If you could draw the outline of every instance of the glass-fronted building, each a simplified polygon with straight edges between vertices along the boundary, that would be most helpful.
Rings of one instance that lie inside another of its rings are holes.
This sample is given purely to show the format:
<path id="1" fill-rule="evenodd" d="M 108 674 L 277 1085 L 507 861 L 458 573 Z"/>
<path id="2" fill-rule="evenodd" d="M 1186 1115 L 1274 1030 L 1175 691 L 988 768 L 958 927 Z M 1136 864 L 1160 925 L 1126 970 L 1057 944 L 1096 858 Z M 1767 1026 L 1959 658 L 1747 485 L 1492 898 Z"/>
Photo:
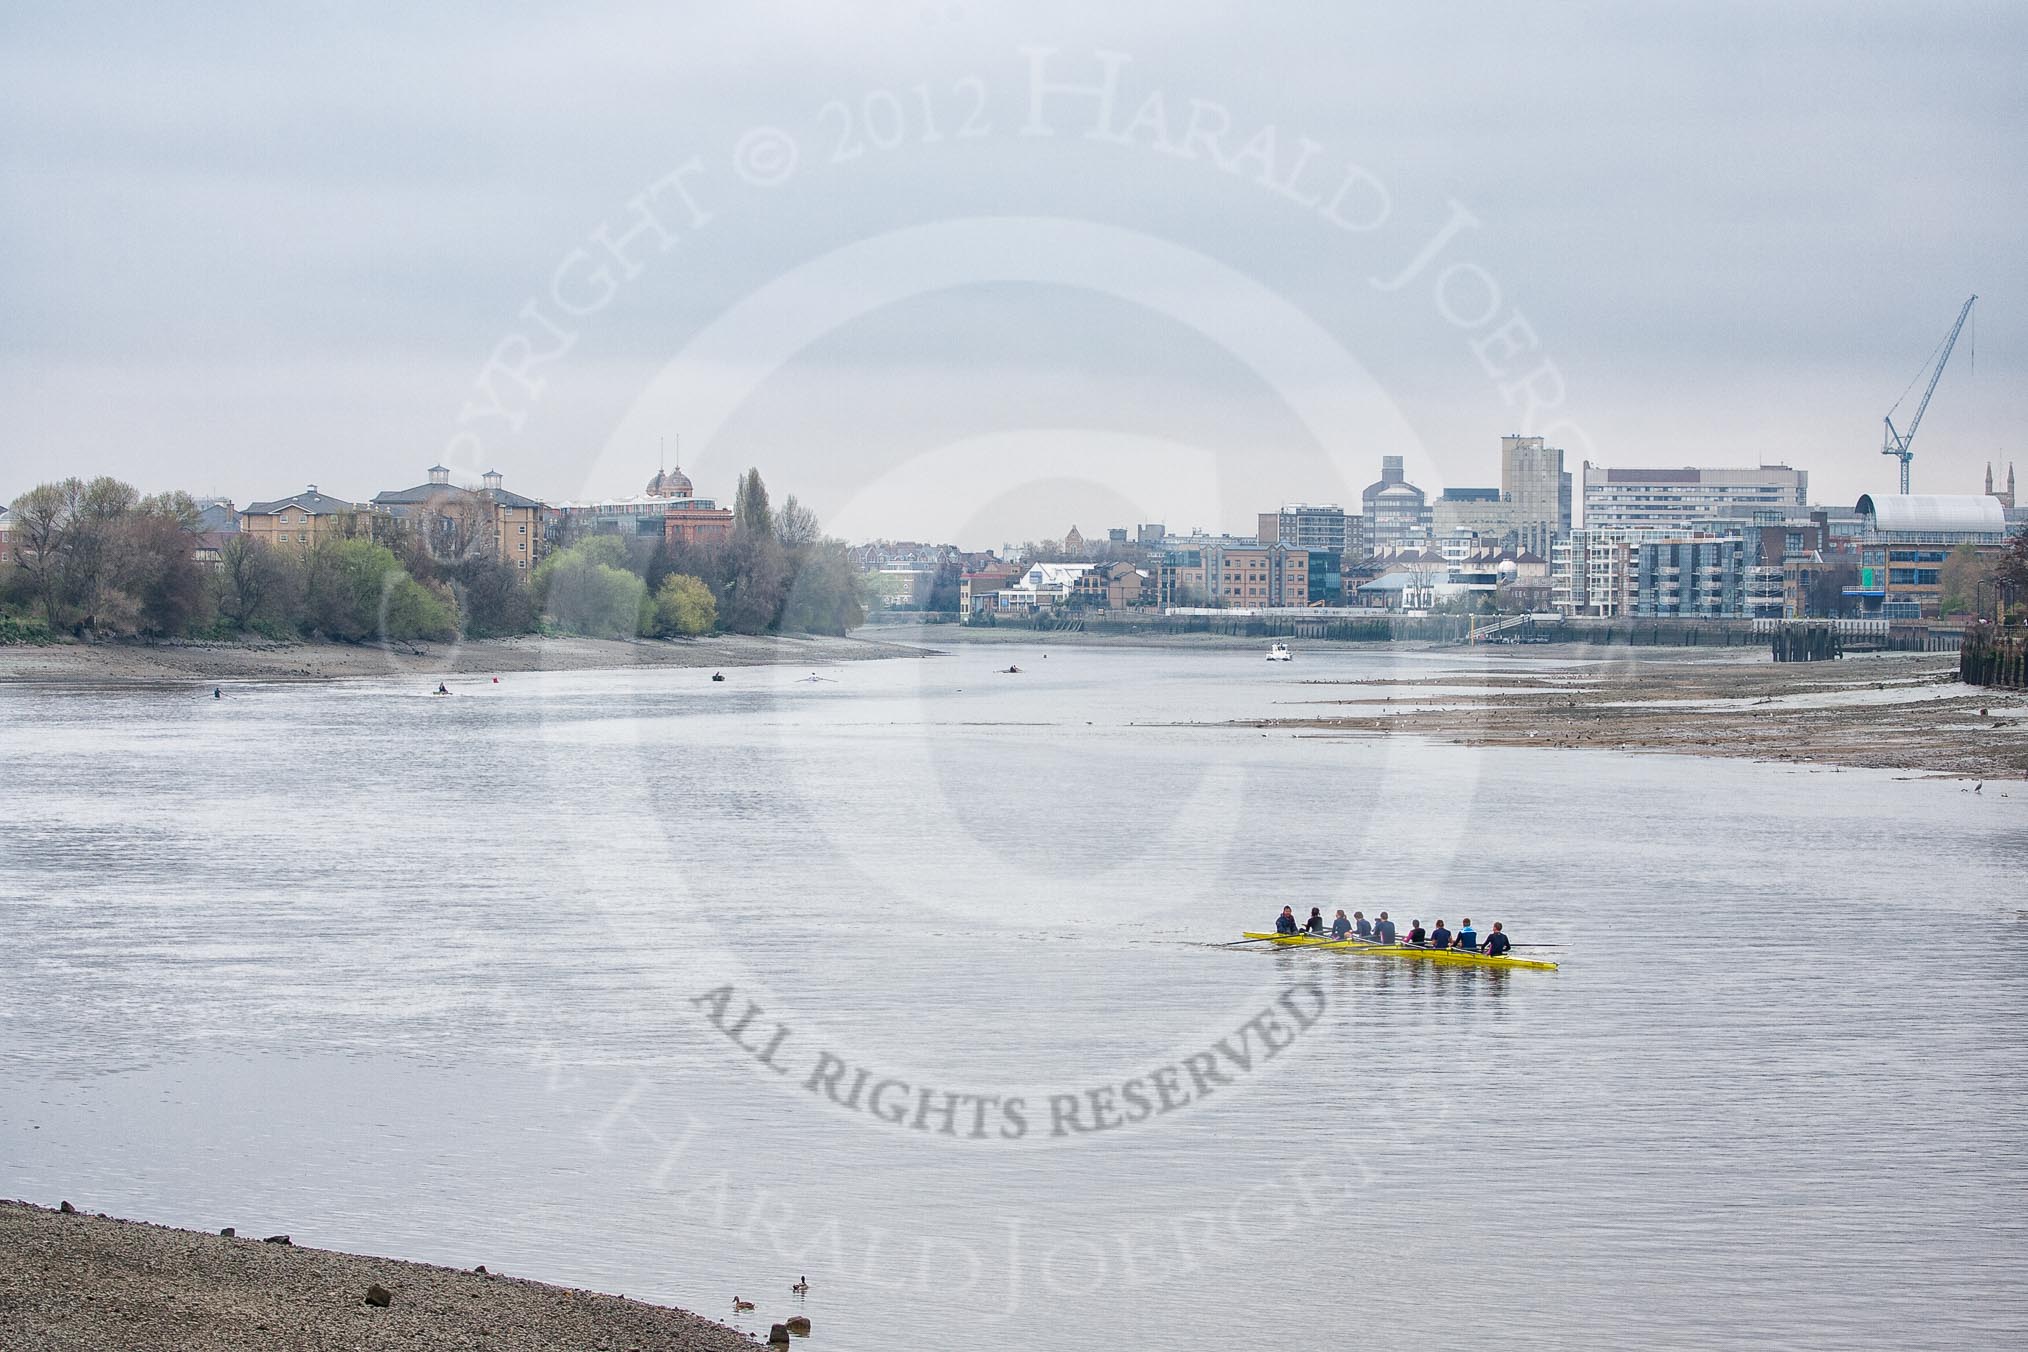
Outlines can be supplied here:
<path id="1" fill-rule="evenodd" d="M 1937 614 L 1942 598 L 1942 567 L 1958 545 L 1998 546 L 2004 543 L 2008 528 L 2005 510 L 1997 498 L 1983 495 L 1864 495 L 1856 507 L 1860 520 L 1858 584 L 1844 588 L 1844 594 L 1857 600 L 1862 615 L 1892 619 L 1913 619 Z"/>

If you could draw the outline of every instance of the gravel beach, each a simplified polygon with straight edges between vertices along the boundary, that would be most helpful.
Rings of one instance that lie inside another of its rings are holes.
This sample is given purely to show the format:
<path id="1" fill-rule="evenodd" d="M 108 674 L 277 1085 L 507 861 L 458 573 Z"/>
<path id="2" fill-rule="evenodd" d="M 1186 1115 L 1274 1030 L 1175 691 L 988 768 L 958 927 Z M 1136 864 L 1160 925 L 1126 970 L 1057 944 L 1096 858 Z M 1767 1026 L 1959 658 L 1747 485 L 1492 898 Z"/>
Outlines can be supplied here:
<path id="1" fill-rule="evenodd" d="M 12 1352 L 247 1352 L 254 1349 L 308 1350 L 463 1349 L 491 1352 L 752 1352 L 761 1345 L 736 1331 L 685 1311 L 522 1280 L 267 1242 L 259 1237 L 230 1238 L 78 1213 L 70 1215 L 20 1202 L 0 1202 L 0 1347 Z M 367 1302 L 368 1292 L 377 1286 L 390 1300 L 384 1307 Z"/>

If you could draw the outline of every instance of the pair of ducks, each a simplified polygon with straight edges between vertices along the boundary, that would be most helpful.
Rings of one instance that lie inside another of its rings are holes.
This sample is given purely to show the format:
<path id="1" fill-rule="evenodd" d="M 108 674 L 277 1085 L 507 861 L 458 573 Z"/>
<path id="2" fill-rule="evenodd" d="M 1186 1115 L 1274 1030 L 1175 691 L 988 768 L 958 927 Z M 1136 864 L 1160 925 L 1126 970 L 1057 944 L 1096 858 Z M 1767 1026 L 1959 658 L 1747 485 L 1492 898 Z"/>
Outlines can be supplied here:
<path id="1" fill-rule="evenodd" d="M 792 1293 L 799 1295 L 806 1295 L 809 1289 L 807 1278 L 799 1275 L 799 1281 L 791 1286 Z M 755 1303 L 744 1300 L 736 1296 L 734 1302 L 735 1313 L 750 1311 L 755 1309 Z"/>

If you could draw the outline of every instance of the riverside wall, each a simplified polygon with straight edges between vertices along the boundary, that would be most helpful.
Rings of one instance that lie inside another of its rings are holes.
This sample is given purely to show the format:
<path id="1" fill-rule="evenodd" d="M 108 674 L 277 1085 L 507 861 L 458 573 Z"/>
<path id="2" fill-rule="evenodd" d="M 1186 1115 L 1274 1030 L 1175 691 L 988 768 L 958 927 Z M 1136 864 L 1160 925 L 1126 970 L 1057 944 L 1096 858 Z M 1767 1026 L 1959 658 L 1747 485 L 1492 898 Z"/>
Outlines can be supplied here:
<path id="1" fill-rule="evenodd" d="M 1464 644 L 1471 641 L 1471 632 L 1492 622 L 1493 617 L 1460 615 L 1406 616 L 1377 611 L 1370 617 L 1220 614 L 1165 615 L 1133 612 L 1085 610 L 1006 618 L 961 625 L 950 615 L 892 613 L 871 617 L 861 636 L 910 627 L 926 627 L 955 639 L 957 632 L 995 631 L 997 635 L 1085 633 L 1096 637 L 1147 638 L 1202 636 L 1265 640 L 1298 639 L 1356 643 Z M 1481 640 L 1501 643 L 1712 648 L 1769 648 L 1770 636 L 1750 619 L 1569 617 L 1536 620 Z M 1841 650 L 1955 651 L 1962 633 L 1959 627 L 1909 623 L 1893 625 L 1886 633 L 1845 637 Z"/>
<path id="2" fill-rule="evenodd" d="M 1959 655 L 1959 673 L 1961 681 L 1973 685 L 2014 689 L 2028 689 L 2028 632 L 2019 628 L 1996 630 L 1990 625 L 1974 625 L 1967 631 Z"/>

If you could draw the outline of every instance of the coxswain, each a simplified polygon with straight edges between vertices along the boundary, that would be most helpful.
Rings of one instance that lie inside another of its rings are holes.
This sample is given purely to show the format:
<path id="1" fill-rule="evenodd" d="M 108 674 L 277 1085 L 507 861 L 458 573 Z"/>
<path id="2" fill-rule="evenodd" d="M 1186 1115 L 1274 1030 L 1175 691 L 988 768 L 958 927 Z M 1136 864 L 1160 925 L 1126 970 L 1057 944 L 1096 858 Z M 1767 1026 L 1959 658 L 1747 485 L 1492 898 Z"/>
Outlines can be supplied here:
<path id="1" fill-rule="evenodd" d="M 1389 913 L 1383 910 L 1374 925 L 1374 937 L 1376 941 L 1385 944 L 1393 944 L 1396 940 L 1397 934 L 1396 927 L 1389 917 Z"/>
<path id="2" fill-rule="evenodd" d="M 1298 923 L 1290 906 L 1284 906 L 1281 913 L 1277 918 L 1275 924 L 1276 933 L 1282 935 L 1295 935 L 1298 931 Z"/>
<path id="3" fill-rule="evenodd" d="M 1331 935 L 1334 941 L 1344 941 L 1352 930 L 1352 922 L 1348 920 L 1343 909 L 1337 909 L 1331 928 Z"/>
<path id="4" fill-rule="evenodd" d="M 1357 936 L 1361 939 L 1370 939 L 1373 934 L 1372 923 L 1365 919 L 1362 911 L 1355 911 L 1354 916 L 1355 922 L 1354 926 Z"/>
<path id="5" fill-rule="evenodd" d="M 1487 955 L 1495 957 L 1505 955 L 1512 946 L 1508 937 L 1503 933 L 1501 922 L 1494 922 L 1485 942 L 1484 950 Z"/>
<path id="6" fill-rule="evenodd" d="M 1305 932 L 1322 936 L 1326 929 L 1326 924 L 1322 917 L 1320 908 L 1314 907 L 1302 927 Z"/>
<path id="7" fill-rule="evenodd" d="M 1445 926 L 1445 922 L 1440 917 L 1428 934 L 1428 943 L 1430 947 L 1437 949 L 1447 949 L 1451 946 L 1453 938 L 1452 932 Z"/>
<path id="8" fill-rule="evenodd" d="M 1411 926 L 1405 938 L 1404 942 L 1410 945 L 1419 946 L 1425 945 L 1427 938 L 1427 933 L 1419 919 L 1411 921 Z"/>
<path id="9" fill-rule="evenodd" d="M 1465 917 L 1455 935 L 1453 945 L 1457 949 L 1468 951 L 1476 951 L 1478 947 L 1478 936 L 1469 917 Z"/>

